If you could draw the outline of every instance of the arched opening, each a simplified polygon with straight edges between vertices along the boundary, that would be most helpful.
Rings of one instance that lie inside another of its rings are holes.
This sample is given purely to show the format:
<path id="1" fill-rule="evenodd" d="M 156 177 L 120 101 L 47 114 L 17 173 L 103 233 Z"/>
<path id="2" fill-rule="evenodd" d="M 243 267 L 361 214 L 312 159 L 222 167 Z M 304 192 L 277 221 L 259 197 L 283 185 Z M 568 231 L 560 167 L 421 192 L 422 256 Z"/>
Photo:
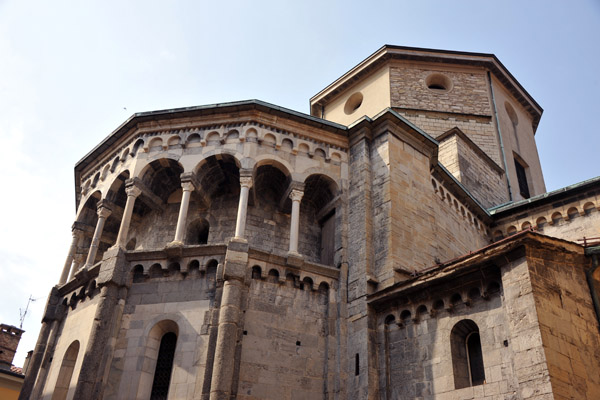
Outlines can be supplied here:
<path id="1" fill-rule="evenodd" d="M 208 289 L 209 291 L 213 291 L 213 294 L 216 287 L 216 282 L 218 265 L 218 261 L 213 259 L 209 261 L 206 265 L 206 278 Z"/>
<path id="2" fill-rule="evenodd" d="M 133 283 L 139 283 L 144 281 L 145 280 L 144 269 L 142 265 L 136 265 L 133 270 Z"/>
<path id="3" fill-rule="evenodd" d="M 268 282 L 273 283 L 278 283 L 279 281 L 279 273 L 277 269 L 271 269 L 268 273 Z"/>
<path id="4" fill-rule="evenodd" d="M 547 225 L 547 221 L 545 217 L 539 217 L 536 221 L 536 226 L 538 230 L 543 230 L 546 225 Z"/>
<path id="5" fill-rule="evenodd" d="M 167 203 L 171 195 L 176 191 L 181 190 L 181 181 L 180 176 L 184 169 L 177 161 L 170 159 L 160 159 L 152 162 L 145 168 L 141 175 L 142 182 L 157 196 L 165 203 Z"/>
<path id="6" fill-rule="evenodd" d="M 584 211 L 584 215 L 589 215 L 595 211 L 596 209 L 593 203 L 591 202 L 587 202 L 589 203 L 584 204 L 583 209 Z"/>
<path id="7" fill-rule="evenodd" d="M 512 107 L 510 103 L 506 102 L 505 103 L 505 109 L 511 123 L 511 127 L 510 131 L 511 131 L 514 139 L 517 150 L 520 152 L 520 144 L 519 142 L 517 126 L 519 122 L 517 114 L 513 107 Z"/>
<path id="8" fill-rule="evenodd" d="M 252 279 L 261 279 L 261 267 L 256 265 L 252 267 L 252 271 L 251 275 Z"/>
<path id="9" fill-rule="evenodd" d="M 77 219 L 78 222 L 82 228 L 83 234 L 81 238 L 75 255 L 74 260 L 76 266 L 81 266 L 83 265 L 88 254 L 91 243 L 98 219 L 97 210 L 98 203 L 101 198 L 101 194 L 99 190 L 90 195 L 79 212 Z M 98 252 L 96 259 L 101 256 L 102 252 Z"/>
<path id="10" fill-rule="evenodd" d="M 551 217 L 552 223 L 554 225 L 559 225 L 562 223 L 563 219 L 563 217 L 561 213 L 559 212 L 554 212 Z"/>
<path id="11" fill-rule="evenodd" d="M 125 189 L 125 183 L 130 176 L 129 171 L 124 171 L 113 181 L 106 196 L 107 204 L 113 210 L 106 220 L 102 235 L 97 258 L 97 262 L 101 259 L 104 252 L 116 243 L 116 241 L 120 227 L 121 220 L 127 200 L 127 195 Z"/>
<path id="12" fill-rule="evenodd" d="M 568 209 L 567 213 L 569 220 L 572 220 L 580 216 L 578 209 L 574 207 L 572 207 Z"/>
<path id="13" fill-rule="evenodd" d="M 140 365 L 141 367 L 141 375 L 136 398 L 159 399 L 167 399 L 171 380 L 171 375 L 176 354 L 177 339 L 179 334 L 179 327 L 173 320 L 163 320 L 154 325 L 150 331 L 147 340 Z"/>
<path id="14" fill-rule="evenodd" d="M 147 189 L 135 201 L 128 237 L 136 237 L 136 249 L 151 249 L 162 248 L 165 244 L 174 239 L 174 232 L 178 215 L 181 196 L 181 180 L 180 176 L 184 168 L 175 160 L 163 158 L 152 162 L 146 166 L 140 175 L 141 182 Z M 159 225 L 163 233 L 157 236 L 155 232 Z"/>
<path id="15" fill-rule="evenodd" d="M 470 386 L 482 385 L 485 381 L 485 376 L 482 350 L 479 329 L 476 323 L 471 320 L 466 319 L 459 322 L 451 329 L 451 351 L 455 388 L 458 389 Z"/>
<path id="16" fill-rule="evenodd" d="M 331 179 L 325 175 L 315 174 L 308 177 L 305 181 L 305 188 L 300 210 L 301 216 L 305 216 L 305 224 L 301 224 L 301 239 L 304 235 L 305 242 L 310 245 L 312 235 L 314 250 L 306 249 L 300 253 L 307 254 L 315 253 L 315 259 L 322 264 L 327 265 L 333 265 L 335 257 L 336 225 L 335 227 L 336 209 L 336 205 L 334 200 L 338 190 L 336 183 Z"/>
<path id="17" fill-rule="evenodd" d="M 187 233 L 187 243 L 194 244 L 214 243 L 223 243 L 234 235 L 235 225 L 240 189 L 240 180 L 239 165 L 236 158 L 228 154 L 217 154 L 202 160 L 195 168 L 196 181 L 200 184 L 196 192 L 201 196 L 192 196 L 187 220 L 192 221 L 188 226 Z M 210 226 L 204 217 L 209 214 L 221 216 L 212 222 L 215 226 Z"/>
<path id="18" fill-rule="evenodd" d="M 188 273 L 192 276 L 200 274 L 200 264 L 198 260 L 192 260 L 188 265 Z"/>
<path id="19" fill-rule="evenodd" d="M 186 238 L 187 243 L 192 245 L 207 244 L 209 235 L 209 224 L 207 220 L 203 218 L 200 218 L 195 220 L 189 225 Z"/>
<path id="20" fill-rule="evenodd" d="M 309 277 L 305 277 L 302 282 L 302 286 L 305 291 L 312 291 L 313 287 L 313 280 Z"/>
<path id="21" fill-rule="evenodd" d="M 196 175 L 201 185 L 202 192 L 206 194 L 212 199 L 224 196 L 234 195 L 236 199 L 239 194 L 239 166 L 237 160 L 232 156 L 228 154 L 217 154 L 209 157 L 201 161 L 199 165 L 195 168 Z"/>
<path id="22" fill-rule="evenodd" d="M 411 316 L 412 316 L 411 312 L 408 310 L 403 310 L 400 315 L 400 321 L 404 324 L 405 324 L 411 320 Z"/>
<path id="23" fill-rule="evenodd" d="M 66 399 L 71 383 L 72 377 L 80 346 L 80 342 L 76 340 L 70 345 L 66 351 L 61 364 L 56 384 L 52 398 L 52 400 L 62 400 Z"/>
<path id="24" fill-rule="evenodd" d="M 135 157 L 140 149 L 144 145 L 144 141 L 142 139 L 138 139 L 135 143 L 132 148 L 131 155 L 133 157 Z"/>
<path id="25" fill-rule="evenodd" d="M 177 340 L 176 334 L 172 332 L 165 333 L 160 342 L 152 388 L 150 399 L 157 400 L 167 399 L 170 383 Z"/>
<path id="26" fill-rule="evenodd" d="M 289 174 L 283 167 L 275 164 L 265 164 L 258 167 L 255 174 L 255 187 L 257 199 L 261 206 L 272 206 L 274 209 L 278 207 L 291 181 Z"/>

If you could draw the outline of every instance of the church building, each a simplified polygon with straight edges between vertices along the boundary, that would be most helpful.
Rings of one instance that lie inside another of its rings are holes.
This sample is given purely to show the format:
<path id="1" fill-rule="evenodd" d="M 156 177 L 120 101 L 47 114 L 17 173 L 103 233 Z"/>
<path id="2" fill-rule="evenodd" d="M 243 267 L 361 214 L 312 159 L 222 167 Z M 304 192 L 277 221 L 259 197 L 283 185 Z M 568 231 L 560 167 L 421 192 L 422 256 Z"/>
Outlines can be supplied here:
<path id="1" fill-rule="evenodd" d="M 19 399 L 200 399 L 204 400 L 425 399 L 600 399 L 600 177 L 547 193 L 534 138 L 543 109 L 494 55 L 385 45 L 310 99 L 310 115 L 255 100 L 135 113 L 75 165 L 76 213 L 72 227 L 72 241 L 57 283 L 51 289 L 37 342 Z"/>

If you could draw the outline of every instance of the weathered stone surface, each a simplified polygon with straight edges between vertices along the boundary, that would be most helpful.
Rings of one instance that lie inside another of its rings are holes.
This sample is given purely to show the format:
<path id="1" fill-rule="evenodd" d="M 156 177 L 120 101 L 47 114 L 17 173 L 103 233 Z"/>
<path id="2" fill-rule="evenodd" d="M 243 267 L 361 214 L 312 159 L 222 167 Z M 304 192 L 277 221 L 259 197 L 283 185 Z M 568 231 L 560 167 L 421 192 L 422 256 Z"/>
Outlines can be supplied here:
<path id="1" fill-rule="evenodd" d="M 527 165 L 526 178 L 531 196 L 545 191 L 533 135 L 542 110 L 492 56 L 387 47 L 311 99 L 312 118 L 256 101 L 136 115 L 76 166 L 78 198 L 77 229 L 59 285 L 52 290 L 21 398 L 133 399 L 160 396 L 176 399 L 499 399 L 600 398 L 600 340 L 596 310 L 600 293 L 599 251 L 571 241 L 598 236 L 600 179 L 525 201 L 517 183 L 515 160 Z M 99 205 L 112 211 L 98 213 Z"/>

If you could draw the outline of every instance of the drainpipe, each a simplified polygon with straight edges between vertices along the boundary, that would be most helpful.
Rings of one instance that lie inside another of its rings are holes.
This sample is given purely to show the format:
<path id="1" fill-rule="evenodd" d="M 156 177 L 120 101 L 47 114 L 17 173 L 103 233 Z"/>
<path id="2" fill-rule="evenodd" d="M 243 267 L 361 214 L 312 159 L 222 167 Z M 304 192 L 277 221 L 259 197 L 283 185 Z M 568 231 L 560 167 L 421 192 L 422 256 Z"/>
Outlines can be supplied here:
<path id="1" fill-rule="evenodd" d="M 506 158 L 501 131 L 499 123 L 498 116 L 495 99 L 491 78 L 491 75 L 489 71 L 487 71 L 488 82 L 490 91 L 496 125 L 501 153 L 504 165 L 507 187 L 508 187 L 509 201 L 513 201 L 512 193 L 509 175 Z"/>
<path id="2" fill-rule="evenodd" d="M 597 292 L 594 281 L 593 273 L 598 267 L 598 252 L 593 252 L 592 255 L 592 267 L 586 270 L 586 275 L 587 281 L 589 286 L 594 307 L 599 324 L 600 322 L 600 299 Z M 600 325 L 599 330 L 600 332 Z"/>

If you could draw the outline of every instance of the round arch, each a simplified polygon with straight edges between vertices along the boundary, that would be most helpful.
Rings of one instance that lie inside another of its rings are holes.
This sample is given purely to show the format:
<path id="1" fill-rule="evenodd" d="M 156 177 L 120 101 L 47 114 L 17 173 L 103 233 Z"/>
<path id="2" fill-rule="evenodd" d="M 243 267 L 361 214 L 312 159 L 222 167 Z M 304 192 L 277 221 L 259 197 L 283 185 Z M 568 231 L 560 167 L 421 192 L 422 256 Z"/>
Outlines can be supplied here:
<path id="1" fill-rule="evenodd" d="M 301 182 L 305 182 L 310 176 L 315 175 L 321 175 L 329 179 L 335 186 L 335 194 L 339 194 L 340 187 L 337 182 L 340 178 L 332 176 L 329 172 L 322 169 L 318 167 L 311 167 L 302 172 L 303 173 L 294 174 L 293 179 Z"/>
<path id="2" fill-rule="evenodd" d="M 143 164 L 139 164 L 136 168 L 138 172 L 131 174 L 132 178 L 136 177 L 143 180 L 144 176 L 148 174 L 148 172 L 152 170 L 152 166 L 151 165 L 157 161 L 165 160 L 168 162 L 177 164 L 184 172 L 184 168 L 179 161 L 178 158 L 168 157 L 163 154 L 159 154 L 151 159 L 147 159 Z"/>
<path id="3" fill-rule="evenodd" d="M 76 216 L 75 221 L 80 222 L 85 222 L 81 219 L 85 217 L 85 210 L 93 208 L 95 214 L 95 212 L 97 203 L 103 198 L 101 190 L 97 190 L 88 194 L 85 198 L 85 200 L 80 202 L 80 207 Z"/>
<path id="4" fill-rule="evenodd" d="M 203 154 L 202 158 L 193 168 L 192 172 L 196 174 L 199 172 L 203 165 L 207 163 L 209 158 L 213 157 L 217 157 L 221 155 L 229 156 L 235 160 L 235 163 L 238 168 L 242 168 L 243 155 L 235 151 L 229 149 L 225 149 L 219 148 L 210 151 Z"/>
<path id="5" fill-rule="evenodd" d="M 287 161 L 277 156 L 270 154 L 263 154 L 254 158 L 255 162 L 253 166 L 253 173 L 255 174 L 259 167 L 266 165 L 270 165 L 278 169 L 285 175 L 291 178 L 293 174 L 294 170 L 291 164 Z"/>

